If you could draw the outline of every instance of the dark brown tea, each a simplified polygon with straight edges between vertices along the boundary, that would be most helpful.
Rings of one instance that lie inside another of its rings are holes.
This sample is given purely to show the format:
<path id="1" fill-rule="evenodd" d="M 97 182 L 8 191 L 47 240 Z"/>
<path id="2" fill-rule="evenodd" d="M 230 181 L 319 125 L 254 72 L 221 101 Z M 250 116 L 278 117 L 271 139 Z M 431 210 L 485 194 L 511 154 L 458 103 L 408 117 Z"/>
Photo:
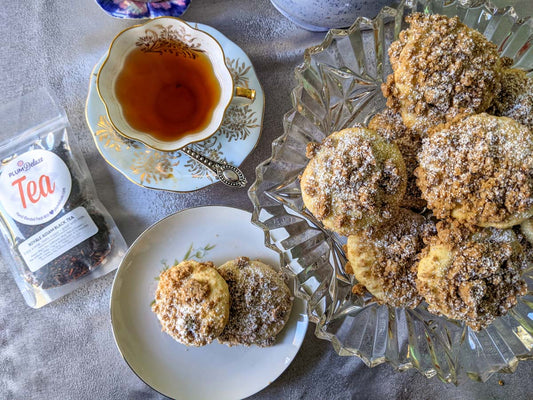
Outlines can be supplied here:
<path id="1" fill-rule="evenodd" d="M 172 141 L 202 130 L 209 124 L 214 109 L 220 98 L 221 90 L 209 58 L 203 53 L 195 52 L 194 57 L 170 52 L 144 52 L 137 47 L 126 58 L 115 83 L 115 90 L 117 98 L 122 107 L 125 119 L 135 129 L 145 132 L 162 141 Z"/>

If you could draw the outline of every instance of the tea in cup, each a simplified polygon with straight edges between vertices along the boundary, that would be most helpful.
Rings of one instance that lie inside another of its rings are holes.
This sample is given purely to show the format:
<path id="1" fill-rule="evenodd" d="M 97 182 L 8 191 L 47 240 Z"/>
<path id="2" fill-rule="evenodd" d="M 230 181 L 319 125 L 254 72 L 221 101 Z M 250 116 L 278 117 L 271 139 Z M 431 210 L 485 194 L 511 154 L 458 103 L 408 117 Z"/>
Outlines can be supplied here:
<path id="1" fill-rule="evenodd" d="M 226 110 L 233 99 L 244 98 L 246 103 L 253 101 L 256 92 L 252 89 L 235 87 L 221 46 L 211 35 L 192 27 L 180 19 L 169 17 L 161 17 L 123 31 L 113 40 L 108 55 L 97 75 L 97 90 L 106 108 L 110 121 L 118 132 L 126 137 L 140 141 L 150 147 L 165 151 L 174 151 L 194 142 L 205 140 L 216 132 L 221 124 Z"/>

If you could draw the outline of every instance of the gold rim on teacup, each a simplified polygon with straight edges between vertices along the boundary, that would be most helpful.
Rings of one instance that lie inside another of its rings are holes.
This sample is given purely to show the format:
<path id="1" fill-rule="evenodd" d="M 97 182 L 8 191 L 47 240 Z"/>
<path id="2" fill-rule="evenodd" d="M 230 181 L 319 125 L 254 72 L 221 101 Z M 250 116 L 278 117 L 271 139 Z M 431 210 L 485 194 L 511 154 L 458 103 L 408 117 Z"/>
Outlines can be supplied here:
<path id="1" fill-rule="evenodd" d="M 103 103 L 112 126 L 121 135 L 127 138 L 141 142 L 151 148 L 162 151 L 173 151 L 178 150 L 192 143 L 203 141 L 215 134 L 222 124 L 224 116 L 230 104 L 243 105 L 249 104 L 255 100 L 255 89 L 235 86 L 232 75 L 225 62 L 226 58 L 222 46 L 213 36 L 206 32 L 191 26 L 180 18 L 163 16 L 151 20 L 145 23 L 130 27 L 117 34 L 111 43 L 105 59 L 97 73 L 96 82 L 97 92 Z M 117 75 L 121 71 L 125 57 L 140 44 L 139 37 L 157 34 L 154 29 L 163 29 L 167 35 L 180 35 L 175 40 L 179 45 L 177 51 L 191 51 L 198 50 L 203 45 L 203 49 L 212 65 L 214 74 L 220 85 L 221 94 L 208 125 L 203 129 L 186 135 L 173 141 L 166 141 L 158 139 L 149 133 L 134 129 L 127 121 L 123 114 L 122 107 L 116 97 L 114 86 Z"/>

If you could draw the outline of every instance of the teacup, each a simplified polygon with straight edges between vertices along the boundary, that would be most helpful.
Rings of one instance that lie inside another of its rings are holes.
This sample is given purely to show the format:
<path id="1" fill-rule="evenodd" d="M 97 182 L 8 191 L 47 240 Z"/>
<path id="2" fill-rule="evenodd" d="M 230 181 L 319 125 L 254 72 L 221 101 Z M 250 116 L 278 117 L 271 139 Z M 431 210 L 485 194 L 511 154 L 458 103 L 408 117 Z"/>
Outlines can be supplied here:
<path id="1" fill-rule="evenodd" d="M 194 28 L 178 18 L 161 17 L 125 30 L 115 37 L 110 46 L 108 54 L 97 75 L 96 83 L 98 92 L 105 106 L 111 123 L 121 135 L 141 142 L 157 150 L 174 151 L 194 142 L 202 141 L 213 135 L 220 126 L 227 108 L 233 100 L 240 99 L 239 104 L 251 103 L 256 95 L 254 89 L 235 87 L 230 70 L 226 66 L 224 53 L 220 44 L 208 33 Z"/>

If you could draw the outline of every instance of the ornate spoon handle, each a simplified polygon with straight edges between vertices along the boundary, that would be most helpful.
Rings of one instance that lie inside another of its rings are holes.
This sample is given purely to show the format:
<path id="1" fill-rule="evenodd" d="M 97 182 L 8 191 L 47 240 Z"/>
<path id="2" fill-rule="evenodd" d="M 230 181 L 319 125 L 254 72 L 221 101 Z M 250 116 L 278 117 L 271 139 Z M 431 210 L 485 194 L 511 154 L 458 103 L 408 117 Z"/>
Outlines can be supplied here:
<path id="1" fill-rule="evenodd" d="M 243 187 L 246 185 L 247 181 L 241 170 L 227 163 L 220 163 L 208 158 L 192 149 L 188 146 L 181 148 L 180 150 L 215 173 L 220 181 L 225 184 L 232 187 Z"/>

